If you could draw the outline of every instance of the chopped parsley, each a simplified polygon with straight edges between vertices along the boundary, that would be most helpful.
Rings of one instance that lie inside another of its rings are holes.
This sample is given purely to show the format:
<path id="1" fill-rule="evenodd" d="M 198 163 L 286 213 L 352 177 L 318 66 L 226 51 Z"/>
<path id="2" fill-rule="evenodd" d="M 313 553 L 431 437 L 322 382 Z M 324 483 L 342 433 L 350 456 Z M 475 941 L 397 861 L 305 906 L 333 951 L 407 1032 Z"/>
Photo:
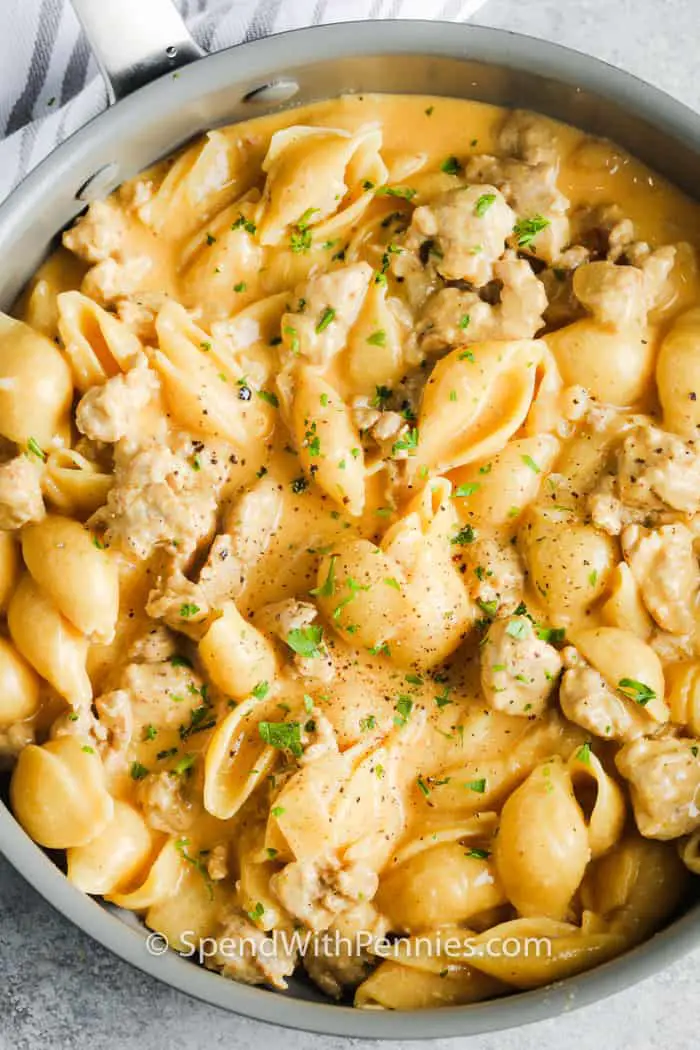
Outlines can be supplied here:
<path id="1" fill-rule="evenodd" d="M 505 628 L 506 634 L 514 638 L 519 639 L 527 638 L 530 633 L 530 628 L 528 620 L 519 619 L 510 621 Z"/>
<path id="2" fill-rule="evenodd" d="M 441 171 L 447 174 L 454 175 L 460 175 L 463 169 L 461 164 L 456 156 L 450 155 L 441 165 Z"/>
<path id="3" fill-rule="evenodd" d="M 242 281 L 236 284 L 233 288 L 234 292 L 241 293 L 247 290 L 247 286 L 246 282 Z"/>
<path id="4" fill-rule="evenodd" d="M 269 691 L 269 684 L 266 680 L 262 680 L 254 686 L 250 693 L 258 700 L 264 699 L 267 695 Z"/>
<path id="5" fill-rule="evenodd" d="M 401 587 L 398 581 L 395 577 L 386 577 L 383 581 L 385 585 L 389 586 L 398 591 L 400 591 Z"/>
<path id="6" fill-rule="evenodd" d="M 368 649 L 369 653 L 374 656 L 381 655 L 385 655 L 389 657 L 391 654 L 388 643 L 384 641 L 376 644 Z"/>
<path id="7" fill-rule="evenodd" d="M 320 209 L 316 208 L 309 208 L 300 216 L 290 237 L 290 246 L 293 253 L 305 253 L 309 251 L 312 245 L 312 236 L 309 227 L 310 218 Z"/>
<path id="8" fill-rule="evenodd" d="M 310 229 L 298 230 L 292 232 L 290 238 L 290 245 L 292 252 L 299 254 L 308 252 L 312 246 L 312 238 Z"/>
<path id="9" fill-rule="evenodd" d="M 256 235 L 257 229 L 255 223 L 245 218 L 242 212 L 232 225 L 231 230 L 243 229 L 252 236 Z"/>
<path id="10" fill-rule="evenodd" d="M 376 189 L 375 195 L 380 196 L 389 196 L 404 199 L 410 202 L 416 195 L 418 190 L 407 187 L 403 187 L 383 186 Z"/>
<path id="11" fill-rule="evenodd" d="M 171 747 L 171 748 L 159 751 L 156 755 L 156 760 L 161 761 L 170 758 L 174 756 L 178 753 L 178 747 Z"/>
<path id="12" fill-rule="evenodd" d="M 645 684 L 639 681 L 628 678 L 622 678 L 618 683 L 618 689 L 625 695 L 641 706 L 646 706 L 650 701 L 655 699 L 656 695 L 655 691 Z"/>
<path id="13" fill-rule="evenodd" d="M 180 739 L 184 741 L 194 734 L 200 732 L 213 728 L 216 724 L 216 719 L 211 716 L 211 708 L 209 703 L 206 702 L 190 711 L 190 721 L 189 725 L 180 725 L 179 730 Z"/>
<path id="14" fill-rule="evenodd" d="M 513 231 L 516 235 L 518 248 L 527 248 L 531 247 L 536 236 L 550 225 L 550 221 L 540 215 L 536 215 L 528 219 L 521 219 L 514 226 Z"/>
<path id="15" fill-rule="evenodd" d="M 358 593 L 369 590 L 371 586 L 359 584 L 352 576 L 348 576 L 344 582 L 349 591 L 349 595 L 342 599 L 335 608 L 332 615 L 333 619 L 337 621 L 344 608 L 354 600 Z"/>
<path id="16" fill-rule="evenodd" d="M 397 726 L 404 727 L 407 723 L 410 717 L 414 704 L 413 698 L 401 693 L 395 705 L 395 709 L 397 713 L 394 717 L 394 722 Z"/>
<path id="17" fill-rule="evenodd" d="M 368 344 L 375 346 L 385 346 L 386 342 L 386 332 L 380 329 L 371 334 L 366 340 Z"/>
<path id="18" fill-rule="evenodd" d="M 453 702 L 449 697 L 450 692 L 452 691 L 450 686 L 446 685 L 441 693 L 435 696 L 434 699 L 436 706 L 440 709 L 453 703 Z"/>
<path id="19" fill-rule="evenodd" d="M 474 529 L 469 523 L 460 529 L 451 539 L 451 544 L 456 545 L 464 545 L 473 543 L 477 537 Z"/>
<path id="20" fill-rule="evenodd" d="M 207 887 L 210 900 L 214 899 L 212 884 L 211 879 L 205 866 L 200 857 L 194 857 L 189 853 L 187 848 L 190 844 L 189 838 L 178 838 L 175 843 L 175 848 L 182 858 L 193 866 L 197 870 L 204 880 Z"/>
<path id="21" fill-rule="evenodd" d="M 193 666 L 191 661 L 187 657 L 176 654 L 169 658 L 169 662 L 172 667 L 185 667 L 191 669 Z"/>
<path id="22" fill-rule="evenodd" d="M 474 214 L 478 217 L 483 217 L 496 200 L 496 194 L 491 193 L 481 194 L 476 203 L 474 209 Z"/>
<path id="23" fill-rule="evenodd" d="M 286 640 L 289 647 L 300 656 L 314 658 L 320 656 L 320 645 L 322 641 L 323 633 L 323 629 L 321 626 L 312 625 L 305 627 L 291 629 Z"/>
<path id="24" fill-rule="evenodd" d="M 46 461 L 46 454 L 34 437 L 29 437 L 27 444 L 27 451 L 42 461 Z"/>
<path id="25" fill-rule="evenodd" d="M 484 860 L 488 859 L 490 855 L 489 851 L 479 848 L 471 848 L 465 852 L 465 856 L 470 858 Z"/>
<path id="26" fill-rule="evenodd" d="M 359 726 L 361 731 L 364 732 L 370 731 L 376 727 L 376 718 L 372 713 L 364 718 L 360 719 Z"/>
<path id="27" fill-rule="evenodd" d="M 179 612 L 179 616 L 184 619 L 190 618 L 200 612 L 200 608 L 195 603 L 187 602 L 181 605 Z"/>
<path id="28" fill-rule="evenodd" d="M 320 585 L 310 591 L 311 595 L 316 596 L 329 597 L 333 595 L 335 591 L 335 564 L 339 555 L 335 554 L 330 557 L 328 570 L 325 581 Z"/>
<path id="29" fill-rule="evenodd" d="M 530 455 L 524 454 L 521 458 L 525 465 L 529 467 L 534 473 L 539 474 L 541 473 L 541 469 L 538 465 Z"/>
<path id="30" fill-rule="evenodd" d="M 468 348 L 459 352 L 457 356 L 457 360 L 461 361 L 466 360 L 473 364 L 475 361 L 474 351 Z"/>
<path id="31" fill-rule="evenodd" d="M 281 750 L 289 750 L 294 756 L 298 757 L 302 755 L 301 732 L 301 726 L 299 722 L 279 722 L 261 721 L 258 725 L 259 735 L 266 744 Z"/>
<path id="32" fill-rule="evenodd" d="M 318 322 L 315 328 L 315 332 L 319 334 L 326 330 L 336 317 L 336 310 L 328 306 L 327 306 L 320 315 Z"/>
<path id="33" fill-rule="evenodd" d="M 470 314 L 464 314 L 460 319 L 458 327 L 463 330 L 467 329 L 470 323 Z"/>
<path id="34" fill-rule="evenodd" d="M 454 495 L 455 498 L 466 498 L 476 493 L 481 488 L 480 483 L 476 482 L 459 485 L 455 490 Z"/>
<path id="35" fill-rule="evenodd" d="M 405 451 L 412 453 L 417 449 L 419 440 L 419 430 L 415 427 L 408 431 L 405 435 L 397 440 L 392 446 L 392 456 L 398 452 Z"/>
<path id="36" fill-rule="evenodd" d="M 579 761 L 586 764 L 590 764 L 591 749 L 590 744 L 587 740 L 578 750 L 575 757 Z"/>
<path id="37" fill-rule="evenodd" d="M 535 630 L 536 635 L 541 640 L 554 644 L 563 642 L 565 637 L 565 628 L 553 628 L 537 626 Z"/>
<path id="38" fill-rule="evenodd" d="M 137 780 L 143 779 L 147 776 L 149 771 L 144 765 L 137 761 L 132 761 L 130 768 L 130 775 L 132 779 Z"/>
<path id="39" fill-rule="evenodd" d="M 477 793 L 483 794 L 486 789 L 486 778 L 480 778 L 475 780 L 465 783 L 465 787 Z"/>
<path id="40" fill-rule="evenodd" d="M 188 772 L 192 768 L 195 763 L 197 755 L 191 753 L 187 753 L 174 765 L 172 772 L 178 775 L 182 775 Z"/>
<path id="41" fill-rule="evenodd" d="M 421 775 L 418 775 L 416 782 L 418 787 L 422 794 L 427 797 L 430 793 L 430 789 Z"/>
<path id="42" fill-rule="evenodd" d="M 320 210 L 319 208 L 309 207 L 300 217 L 296 224 L 297 228 L 301 230 L 308 228 L 311 219 L 314 214 Z"/>
<path id="43" fill-rule="evenodd" d="M 257 390 L 257 396 L 275 408 L 279 408 L 279 399 L 275 393 L 264 390 Z"/>
<path id="44" fill-rule="evenodd" d="M 383 409 L 390 398 L 392 394 L 392 390 L 384 385 L 380 385 L 375 387 L 375 395 L 372 399 L 371 406 L 376 408 Z"/>

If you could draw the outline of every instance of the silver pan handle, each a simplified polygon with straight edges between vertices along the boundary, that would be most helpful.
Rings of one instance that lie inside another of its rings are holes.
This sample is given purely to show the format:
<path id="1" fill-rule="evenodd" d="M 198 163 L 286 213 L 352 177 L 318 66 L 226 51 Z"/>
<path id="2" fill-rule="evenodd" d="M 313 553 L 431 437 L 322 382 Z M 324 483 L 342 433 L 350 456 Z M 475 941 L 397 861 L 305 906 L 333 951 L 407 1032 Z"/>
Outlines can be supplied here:
<path id="1" fill-rule="evenodd" d="M 204 53 L 192 37 L 171 0 L 72 0 L 72 4 L 83 27 L 107 85 L 111 103 L 117 101 L 163 74 L 202 57 Z"/>

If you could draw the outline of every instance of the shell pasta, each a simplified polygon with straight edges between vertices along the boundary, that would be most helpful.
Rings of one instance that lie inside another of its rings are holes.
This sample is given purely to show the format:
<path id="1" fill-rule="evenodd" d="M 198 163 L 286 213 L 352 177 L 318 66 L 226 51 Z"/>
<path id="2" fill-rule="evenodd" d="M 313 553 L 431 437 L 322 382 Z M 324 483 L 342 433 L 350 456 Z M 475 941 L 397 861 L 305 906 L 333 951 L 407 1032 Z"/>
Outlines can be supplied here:
<path id="1" fill-rule="evenodd" d="M 41 847 L 66 851 L 66 876 L 76 887 L 135 914 L 180 952 L 207 938 L 206 966 L 229 978 L 282 990 L 303 975 L 330 997 L 367 1009 L 398 1010 L 469 1004 L 562 980 L 620 955 L 669 922 L 688 899 L 700 870 L 700 407 L 699 210 L 621 151 L 538 115 L 450 99 L 367 95 L 335 99 L 215 130 L 88 207 L 35 277 L 11 316 L 0 315 L 0 754 L 16 819 Z"/>

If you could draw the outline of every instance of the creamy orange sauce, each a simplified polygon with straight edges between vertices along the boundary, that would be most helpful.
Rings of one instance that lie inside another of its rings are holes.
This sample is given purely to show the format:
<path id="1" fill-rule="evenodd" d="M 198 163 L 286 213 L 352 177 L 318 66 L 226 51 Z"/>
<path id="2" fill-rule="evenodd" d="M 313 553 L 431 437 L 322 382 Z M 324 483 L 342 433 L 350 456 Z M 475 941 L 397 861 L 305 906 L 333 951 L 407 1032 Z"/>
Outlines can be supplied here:
<path id="1" fill-rule="evenodd" d="M 7 621 L 0 642 L 0 745 L 15 768 L 11 793 L 17 818 L 41 845 L 67 850 L 69 879 L 136 912 L 177 947 L 189 937 L 272 937 L 296 927 L 404 939 L 400 954 L 385 962 L 370 944 L 341 960 L 319 949 L 306 969 L 323 990 L 365 1006 L 401 1008 L 470 1002 L 562 978 L 619 953 L 663 924 L 686 893 L 687 869 L 698 872 L 700 759 L 698 592 L 700 369 L 699 207 L 617 147 L 564 125 L 478 103 L 436 97 L 348 96 L 216 130 L 92 207 L 38 273 L 0 335 L 0 608 Z M 519 940 L 523 957 L 469 956 L 415 948 L 415 938 L 449 930 L 464 938 Z M 220 951 L 211 964 L 229 977 L 282 987 L 298 961 L 277 950 L 270 965 Z M 42 393 L 21 372 L 29 350 L 56 381 Z M 528 936 L 550 938 L 548 959 L 526 959 Z"/>

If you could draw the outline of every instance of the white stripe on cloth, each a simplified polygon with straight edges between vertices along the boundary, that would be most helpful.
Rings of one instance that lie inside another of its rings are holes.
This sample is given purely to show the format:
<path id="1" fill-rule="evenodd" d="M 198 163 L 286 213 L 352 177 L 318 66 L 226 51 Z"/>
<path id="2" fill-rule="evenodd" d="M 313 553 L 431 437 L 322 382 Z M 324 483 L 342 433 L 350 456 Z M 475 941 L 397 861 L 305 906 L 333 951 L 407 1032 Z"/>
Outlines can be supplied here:
<path id="1" fill-rule="evenodd" d="M 3 76 L 0 91 L 0 200 L 4 199 L 14 187 L 50 150 L 107 106 L 106 92 L 69 0 L 0 0 L 0 67 Z M 200 43 L 210 51 L 279 31 L 311 25 L 372 17 L 433 18 L 465 21 L 485 4 L 486 0 L 177 0 L 177 4 Z"/>

